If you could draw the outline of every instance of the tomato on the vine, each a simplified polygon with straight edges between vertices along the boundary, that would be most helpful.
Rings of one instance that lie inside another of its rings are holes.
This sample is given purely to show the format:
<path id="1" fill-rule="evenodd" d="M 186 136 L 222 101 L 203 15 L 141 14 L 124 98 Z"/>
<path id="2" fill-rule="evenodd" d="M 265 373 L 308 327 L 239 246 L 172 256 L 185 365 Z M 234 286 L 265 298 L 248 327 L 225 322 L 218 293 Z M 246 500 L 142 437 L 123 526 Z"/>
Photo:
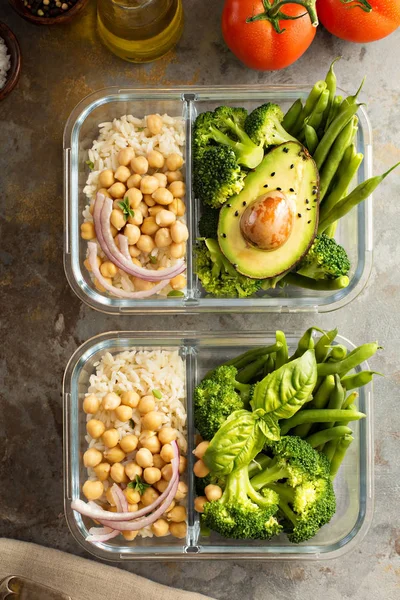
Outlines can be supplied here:
<path id="1" fill-rule="evenodd" d="M 277 70 L 287 67 L 297 60 L 308 48 L 314 39 L 318 22 L 315 6 L 316 0 L 226 0 L 223 11 L 222 20 L 222 31 L 225 42 L 230 49 L 246 66 L 258 70 Z"/>
<path id="2" fill-rule="evenodd" d="M 400 26 L 400 0 L 317 0 L 317 8 L 320 21 L 327 30 L 335 36 L 348 41 L 362 43 L 376 41 L 389 35 Z"/>

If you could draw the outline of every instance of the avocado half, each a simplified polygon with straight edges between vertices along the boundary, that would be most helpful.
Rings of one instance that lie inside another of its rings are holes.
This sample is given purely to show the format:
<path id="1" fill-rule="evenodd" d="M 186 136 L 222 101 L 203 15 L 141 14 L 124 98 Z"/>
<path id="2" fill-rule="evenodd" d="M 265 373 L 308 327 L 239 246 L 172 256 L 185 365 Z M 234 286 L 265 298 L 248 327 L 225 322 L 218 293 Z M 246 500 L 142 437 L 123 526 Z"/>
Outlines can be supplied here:
<path id="1" fill-rule="evenodd" d="M 234 265 L 238 272 L 251 278 L 264 279 L 275 277 L 293 268 L 308 251 L 317 233 L 319 208 L 319 174 L 315 162 L 305 148 L 298 142 L 289 142 L 276 147 L 268 153 L 256 169 L 247 175 L 244 189 L 221 207 L 218 228 L 218 239 L 221 250 L 228 260 Z"/>

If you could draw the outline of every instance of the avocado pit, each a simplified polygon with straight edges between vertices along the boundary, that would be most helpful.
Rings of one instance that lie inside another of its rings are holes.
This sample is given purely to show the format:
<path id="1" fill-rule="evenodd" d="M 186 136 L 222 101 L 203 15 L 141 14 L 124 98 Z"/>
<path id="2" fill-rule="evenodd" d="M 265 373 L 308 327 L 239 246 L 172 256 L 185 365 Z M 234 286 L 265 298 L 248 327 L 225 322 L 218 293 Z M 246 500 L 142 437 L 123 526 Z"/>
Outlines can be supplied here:
<path id="1" fill-rule="evenodd" d="M 283 246 L 290 236 L 293 228 L 294 216 L 293 211 L 287 197 L 281 191 L 273 191 L 258 197 L 254 202 L 249 205 L 243 213 L 240 224 L 241 231 L 243 236 L 249 244 L 260 249 L 268 251 L 275 250 Z"/>

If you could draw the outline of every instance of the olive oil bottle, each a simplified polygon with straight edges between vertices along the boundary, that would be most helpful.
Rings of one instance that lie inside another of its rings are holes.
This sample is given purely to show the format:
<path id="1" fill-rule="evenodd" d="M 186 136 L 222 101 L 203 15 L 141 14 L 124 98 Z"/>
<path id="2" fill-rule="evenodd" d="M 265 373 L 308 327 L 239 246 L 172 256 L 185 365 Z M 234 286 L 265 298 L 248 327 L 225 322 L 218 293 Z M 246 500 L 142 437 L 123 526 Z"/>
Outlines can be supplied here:
<path id="1" fill-rule="evenodd" d="M 181 36 L 183 29 L 183 13 L 182 0 L 98 0 L 98 32 L 103 42 L 107 48 L 122 59 L 135 63 L 150 62 L 159 59 L 175 46 Z"/>

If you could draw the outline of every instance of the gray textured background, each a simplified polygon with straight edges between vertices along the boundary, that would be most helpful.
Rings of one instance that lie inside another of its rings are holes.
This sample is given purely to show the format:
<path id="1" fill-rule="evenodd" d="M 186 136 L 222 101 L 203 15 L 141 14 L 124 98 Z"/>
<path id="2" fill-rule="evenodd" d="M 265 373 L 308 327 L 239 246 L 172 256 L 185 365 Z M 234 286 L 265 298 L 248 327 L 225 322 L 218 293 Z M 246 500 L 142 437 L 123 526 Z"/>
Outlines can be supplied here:
<path id="1" fill-rule="evenodd" d="M 337 67 L 342 88 L 353 90 L 364 73 L 368 75 L 365 89 L 374 136 L 374 173 L 379 173 L 400 159 L 399 123 L 400 87 L 398 60 L 400 30 L 384 41 L 368 45 L 353 45 L 335 39 L 320 28 L 312 48 L 294 66 L 277 73 L 255 73 L 241 66 L 224 45 L 220 33 L 221 0 L 185 0 L 186 22 L 184 35 L 175 52 L 155 64 L 135 67 L 112 56 L 100 44 L 94 29 L 95 16 L 93 3 L 79 20 L 63 28 L 37 28 L 16 17 L 5 0 L 1 2 L 0 19 L 10 25 L 19 38 L 23 54 L 23 68 L 19 87 L 0 106 L 0 205 L 1 209 L 0 284 L 1 303 L 0 420 L 0 535 L 32 541 L 78 554 L 83 554 L 69 533 L 62 512 L 62 426 L 61 383 L 63 370 L 70 355 L 82 341 L 97 333 L 117 328 L 126 329 L 270 329 L 302 330 L 313 324 L 325 327 L 339 326 L 341 333 L 357 343 L 378 339 L 386 348 L 373 362 L 373 368 L 386 374 L 375 387 L 375 461 L 376 511 L 369 534 L 352 554 L 336 560 L 316 563 L 284 562 L 213 562 L 122 565 L 127 569 L 166 584 L 207 593 L 220 599 L 279 600 L 290 597 L 300 600 L 323 596 L 325 600 L 349 599 L 358 600 L 400 598 L 399 439 L 399 320 L 400 284 L 398 262 L 400 217 L 399 202 L 399 172 L 386 181 L 375 195 L 374 210 L 375 265 L 367 288 L 351 305 L 338 312 L 320 316 L 307 315 L 168 317 L 106 317 L 82 305 L 69 289 L 62 267 L 62 132 L 66 118 L 77 102 L 91 91 L 110 85 L 124 86 L 241 83 L 313 83 L 324 76 L 330 61 L 340 54 L 344 58 Z"/>

